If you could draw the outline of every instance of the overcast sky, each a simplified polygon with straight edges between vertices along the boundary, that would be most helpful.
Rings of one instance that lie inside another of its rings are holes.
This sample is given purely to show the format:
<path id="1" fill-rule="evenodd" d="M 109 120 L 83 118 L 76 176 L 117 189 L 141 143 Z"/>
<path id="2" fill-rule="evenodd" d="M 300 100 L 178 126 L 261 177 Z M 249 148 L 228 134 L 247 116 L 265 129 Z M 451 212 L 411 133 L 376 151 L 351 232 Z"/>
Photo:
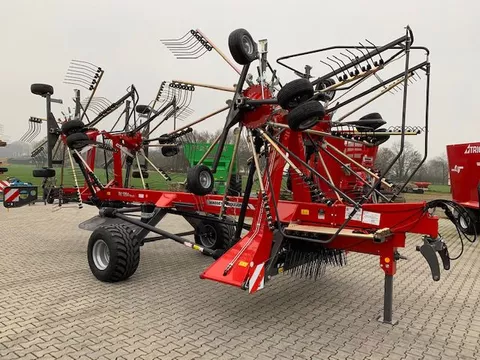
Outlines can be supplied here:
<path id="1" fill-rule="evenodd" d="M 180 37 L 191 29 L 200 29 L 217 45 L 228 53 L 227 41 L 230 31 L 240 27 L 248 29 L 256 40 L 264 38 L 269 39 L 269 58 L 272 62 L 282 55 L 334 45 L 353 45 L 368 38 L 378 46 L 404 35 L 404 25 L 411 25 L 415 36 L 415 44 L 430 47 L 432 68 L 430 153 L 432 157 L 443 153 L 447 144 L 480 140 L 480 114 L 473 104 L 478 103 L 480 92 L 475 86 L 479 77 L 480 35 L 479 0 L 365 1 L 224 1 L 94 0 L 71 1 L 67 0 L 0 0 L 1 79 L 0 94 L 4 132 L 11 140 L 17 140 L 27 129 L 29 116 L 45 117 L 45 100 L 30 93 L 30 84 L 38 82 L 54 85 L 55 96 L 64 100 L 64 105 L 54 104 L 53 111 L 58 118 L 60 111 L 72 106 L 73 86 L 62 83 L 71 58 L 92 62 L 106 70 L 98 94 L 114 101 L 123 95 L 129 85 L 134 84 L 139 91 L 141 103 L 147 103 L 154 97 L 162 80 L 181 79 L 231 86 L 236 80 L 236 74 L 213 52 L 196 61 L 175 59 L 159 39 Z M 188 121 L 223 106 L 229 94 L 198 88 L 191 104 L 195 112 Z M 380 112 L 391 126 L 400 124 L 401 96 L 389 96 L 357 113 L 359 117 L 371 110 Z M 413 126 L 423 122 L 422 83 L 418 89 L 411 92 L 407 122 Z M 214 129 L 223 126 L 225 116 L 218 116 L 198 129 Z M 311 60 L 314 74 L 318 76 L 324 71 L 317 58 Z M 282 82 L 295 79 L 294 74 L 279 67 Z M 162 130 L 171 130 L 173 124 L 166 124 Z M 421 141 L 417 138 L 413 143 L 420 147 Z"/>

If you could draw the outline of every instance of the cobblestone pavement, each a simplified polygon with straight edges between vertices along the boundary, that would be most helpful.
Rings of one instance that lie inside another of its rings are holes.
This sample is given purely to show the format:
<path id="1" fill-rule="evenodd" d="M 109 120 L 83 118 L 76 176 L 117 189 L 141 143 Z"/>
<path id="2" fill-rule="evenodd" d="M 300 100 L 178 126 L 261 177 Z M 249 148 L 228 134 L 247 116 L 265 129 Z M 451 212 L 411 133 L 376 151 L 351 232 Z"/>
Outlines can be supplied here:
<path id="1" fill-rule="evenodd" d="M 94 208 L 70 209 L 53 212 L 42 204 L 32 206 L 8 211 L 0 208 L 0 359 L 202 359 L 480 359 L 480 318 L 479 311 L 480 279 L 480 251 L 475 244 L 468 244 L 461 259 L 453 263 L 451 272 L 443 272 L 441 281 L 433 283 L 427 264 L 414 249 L 420 242 L 420 237 L 409 237 L 408 248 L 401 252 L 410 259 L 399 262 L 394 288 L 394 315 L 400 322 L 394 327 L 375 321 L 383 306 L 383 275 L 376 257 L 350 253 L 348 266 L 328 269 L 324 277 L 316 282 L 284 275 L 276 277 L 261 291 L 253 295 L 235 288 L 199 279 L 199 275 L 213 260 L 168 240 L 146 244 L 141 253 L 141 263 L 135 275 L 124 283 L 106 284 L 95 280 L 88 267 L 85 247 L 90 233 L 77 228 L 78 223 L 96 214 Z M 453 257 L 460 250 L 459 241 L 454 235 L 453 227 L 441 220 L 442 233 L 450 242 L 450 252 Z M 188 229 L 185 222 L 168 215 L 161 226 L 172 231 L 184 231 Z"/>

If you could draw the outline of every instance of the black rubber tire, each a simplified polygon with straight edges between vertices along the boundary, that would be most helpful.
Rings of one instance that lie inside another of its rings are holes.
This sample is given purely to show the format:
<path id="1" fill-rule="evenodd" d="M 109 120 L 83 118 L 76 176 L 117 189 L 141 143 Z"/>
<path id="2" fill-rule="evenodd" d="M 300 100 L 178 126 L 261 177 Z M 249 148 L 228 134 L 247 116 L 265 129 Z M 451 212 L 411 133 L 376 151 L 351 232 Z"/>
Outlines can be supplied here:
<path id="1" fill-rule="evenodd" d="M 141 172 L 137 170 L 132 172 L 132 178 L 141 178 L 140 173 Z M 149 178 L 149 172 L 145 171 L 147 170 L 142 170 L 142 173 L 141 173 L 144 179 Z"/>
<path id="2" fill-rule="evenodd" d="M 320 93 L 318 98 L 319 100 L 324 102 L 328 101 L 332 101 L 334 99 L 336 92 L 335 90 L 331 90 L 325 93 Z M 320 90 L 327 88 L 333 85 L 335 85 L 335 80 L 332 78 L 328 79 L 326 79 L 317 84 L 315 88 L 317 91 Z"/>
<path id="3" fill-rule="evenodd" d="M 90 140 L 88 136 L 84 133 L 76 133 L 69 135 L 66 139 L 66 143 L 69 148 L 76 149 L 80 149 L 86 146 L 87 144 Z"/>
<path id="4" fill-rule="evenodd" d="M 179 152 L 179 147 L 176 145 L 169 145 L 165 146 L 162 146 L 161 151 L 163 156 L 167 157 L 171 157 L 177 155 Z"/>
<path id="5" fill-rule="evenodd" d="M 390 136 L 384 136 L 382 137 L 373 137 L 375 138 L 374 143 L 377 147 L 378 146 L 386 142 L 390 139 Z M 379 129 L 375 131 L 378 132 L 384 132 L 387 130 L 385 129 Z"/>
<path id="6" fill-rule="evenodd" d="M 52 86 L 47 84 L 42 84 L 36 83 L 38 84 L 32 84 L 31 87 L 31 92 L 36 95 L 43 96 L 47 95 L 48 94 L 52 95 L 54 94 L 54 90 Z"/>
<path id="7" fill-rule="evenodd" d="M 366 127 L 375 130 L 379 129 L 382 126 L 386 124 L 386 120 L 385 122 L 382 117 L 379 113 L 369 113 L 369 114 L 362 116 L 358 121 L 358 127 L 355 128 L 359 131 L 369 131 L 364 128 Z"/>
<path id="8" fill-rule="evenodd" d="M 324 117 L 325 113 L 325 109 L 321 103 L 314 101 L 309 101 L 300 105 L 289 112 L 286 117 L 288 122 L 289 127 L 294 131 L 302 131 L 310 128 L 316 125 L 317 122 Z"/>
<path id="9" fill-rule="evenodd" d="M 7 145 L 7 143 L 3 141 L 0 140 L 0 147 L 6 147 Z"/>
<path id="10" fill-rule="evenodd" d="M 49 168 L 44 168 L 40 169 L 34 169 L 32 173 L 33 177 L 38 178 L 48 178 L 55 177 L 56 174 L 55 169 Z"/>
<path id="11" fill-rule="evenodd" d="M 190 191 L 196 195 L 202 196 L 211 193 L 213 189 L 214 185 L 214 179 L 213 175 L 211 171 L 206 165 L 200 164 L 188 169 L 187 174 L 187 181 L 186 188 Z M 207 175 L 210 179 L 207 186 L 202 185 L 200 176 Z"/>
<path id="12" fill-rule="evenodd" d="M 151 111 L 152 110 L 150 106 L 146 105 L 137 105 L 135 109 L 137 113 L 144 115 L 149 114 Z"/>
<path id="13" fill-rule="evenodd" d="M 279 104 L 283 109 L 287 110 L 291 110 L 295 108 L 309 99 L 314 95 L 314 91 L 313 86 L 308 79 L 301 78 L 292 81 L 284 85 L 279 91 L 277 96 L 277 100 Z"/>
<path id="14" fill-rule="evenodd" d="M 212 250 L 223 249 L 227 249 L 233 244 L 231 243 L 235 233 L 235 227 L 222 223 L 214 221 L 202 220 L 199 224 L 195 229 L 194 239 L 195 243 L 203 247 Z"/>
<path id="15" fill-rule="evenodd" d="M 242 178 L 240 174 L 232 174 L 230 181 L 230 184 L 228 188 L 227 195 L 232 196 L 241 196 L 242 192 Z"/>
<path id="16" fill-rule="evenodd" d="M 249 64 L 257 58 L 257 45 L 248 31 L 242 28 L 234 30 L 229 36 L 228 41 L 229 50 L 233 58 L 237 63 L 241 65 L 245 65 Z M 249 44 L 248 48 L 245 47 L 245 44 Z"/>
<path id="17" fill-rule="evenodd" d="M 132 229 L 124 224 L 112 224 L 95 229 L 89 238 L 87 254 L 89 266 L 94 276 L 99 280 L 105 282 L 117 282 L 125 280 L 134 274 L 138 267 L 140 260 L 140 245 Z M 93 251 L 95 243 L 99 240 L 103 240 L 107 246 L 109 251 L 109 259 L 107 267 L 102 270 L 97 267 L 93 258 Z"/>
<path id="18" fill-rule="evenodd" d="M 8 172 L 8 168 L 2 167 L 0 167 L 0 173 L 4 173 Z"/>
<path id="19" fill-rule="evenodd" d="M 85 125 L 82 121 L 78 120 L 71 120 L 62 124 L 61 129 L 62 133 L 67 136 L 82 130 L 85 126 Z"/>

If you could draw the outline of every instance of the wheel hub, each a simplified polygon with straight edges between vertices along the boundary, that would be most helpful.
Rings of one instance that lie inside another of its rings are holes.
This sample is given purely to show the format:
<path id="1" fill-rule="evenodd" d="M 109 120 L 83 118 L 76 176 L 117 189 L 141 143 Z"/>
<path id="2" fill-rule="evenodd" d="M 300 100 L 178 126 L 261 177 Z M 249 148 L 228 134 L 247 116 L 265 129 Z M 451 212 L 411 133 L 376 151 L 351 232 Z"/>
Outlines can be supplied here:
<path id="1" fill-rule="evenodd" d="M 212 225 L 208 224 L 204 225 L 204 230 L 200 236 L 202 244 L 203 245 L 208 248 L 212 248 L 215 244 L 216 243 L 217 235 L 216 231 Z"/>
<path id="2" fill-rule="evenodd" d="M 95 266 L 100 270 L 104 270 L 108 267 L 110 258 L 110 254 L 109 249 L 105 241 L 104 241 L 100 239 L 94 244 L 92 252 L 92 256 Z"/>
<path id="3" fill-rule="evenodd" d="M 210 175 L 207 171 L 202 171 L 199 176 L 199 180 L 201 185 L 205 188 L 209 188 L 211 184 L 212 181 Z"/>

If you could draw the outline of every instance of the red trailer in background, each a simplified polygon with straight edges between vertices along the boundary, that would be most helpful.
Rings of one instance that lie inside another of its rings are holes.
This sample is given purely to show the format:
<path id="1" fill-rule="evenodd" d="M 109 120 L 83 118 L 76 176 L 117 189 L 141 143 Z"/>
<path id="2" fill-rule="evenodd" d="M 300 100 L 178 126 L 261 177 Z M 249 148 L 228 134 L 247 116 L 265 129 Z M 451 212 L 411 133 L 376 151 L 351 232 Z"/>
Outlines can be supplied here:
<path id="1" fill-rule="evenodd" d="M 459 223 L 461 227 L 471 234 L 480 231 L 480 208 L 479 204 L 480 192 L 480 142 L 470 143 L 447 145 L 447 154 L 452 197 L 454 201 L 462 205 L 467 208 L 475 222 L 473 222 L 469 219 L 459 218 Z"/>

